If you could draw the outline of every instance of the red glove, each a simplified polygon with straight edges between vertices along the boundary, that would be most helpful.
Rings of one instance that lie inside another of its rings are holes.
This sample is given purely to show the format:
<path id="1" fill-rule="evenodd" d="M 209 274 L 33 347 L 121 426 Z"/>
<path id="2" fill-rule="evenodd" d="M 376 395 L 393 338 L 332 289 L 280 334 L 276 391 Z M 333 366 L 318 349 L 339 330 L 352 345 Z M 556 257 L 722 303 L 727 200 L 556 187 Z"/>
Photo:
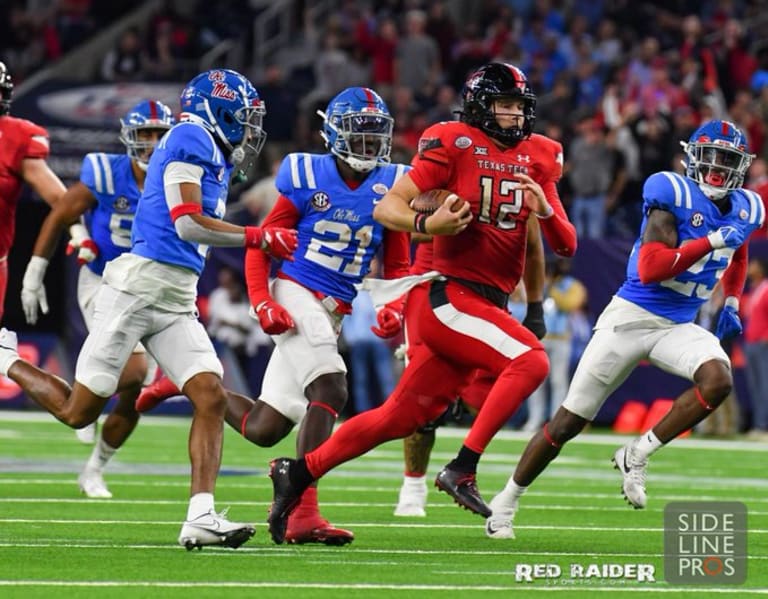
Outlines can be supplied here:
<path id="1" fill-rule="evenodd" d="M 68 242 L 66 250 L 66 255 L 70 255 L 77 250 L 77 261 L 80 266 L 93 261 L 99 256 L 99 249 L 96 243 L 91 238 L 87 238 L 76 241 L 74 238 Z"/>
<path id="2" fill-rule="evenodd" d="M 246 247 L 257 247 L 265 251 L 276 258 L 281 259 L 293 260 L 292 254 L 296 249 L 298 245 L 297 231 L 280 227 L 250 227 L 245 227 L 246 231 Z"/>
<path id="3" fill-rule="evenodd" d="M 372 325 L 371 329 L 373 333 L 382 338 L 391 338 L 398 334 L 402 328 L 402 324 L 403 318 L 402 313 L 403 301 L 398 299 L 383 306 L 377 313 L 377 317 L 378 327 Z"/>
<path id="4" fill-rule="evenodd" d="M 288 311 L 278 303 L 271 299 L 260 302 L 254 309 L 255 316 L 258 320 L 264 332 L 270 335 L 279 335 L 296 326 Z"/>

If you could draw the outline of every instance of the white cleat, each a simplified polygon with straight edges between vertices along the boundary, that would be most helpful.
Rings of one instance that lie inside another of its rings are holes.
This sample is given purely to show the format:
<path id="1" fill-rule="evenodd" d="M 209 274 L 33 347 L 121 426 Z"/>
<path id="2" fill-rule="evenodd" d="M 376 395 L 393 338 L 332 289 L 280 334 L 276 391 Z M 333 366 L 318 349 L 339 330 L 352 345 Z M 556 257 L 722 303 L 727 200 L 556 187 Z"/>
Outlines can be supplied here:
<path id="1" fill-rule="evenodd" d="M 495 539 L 515 539 L 514 529 L 512 525 L 517 505 L 517 501 L 510 505 L 508 501 L 503 497 L 503 492 L 493 498 L 489 505 L 492 511 L 492 515 L 486 519 L 485 530 L 487 537 Z"/>
<path id="2" fill-rule="evenodd" d="M 646 478 L 647 458 L 638 458 L 633 449 L 633 443 L 620 448 L 616 451 L 612 460 L 616 469 L 620 471 L 623 477 L 622 492 L 628 503 L 636 509 L 642 509 L 646 507 L 647 499 L 645 486 Z"/>
<path id="3" fill-rule="evenodd" d="M 7 376 L 7 371 L 15 361 L 19 359 L 18 350 L 18 342 L 16 333 L 3 327 L 0 330 L 0 375 Z"/>
<path id="4" fill-rule="evenodd" d="M 426 480 L 423 485 L 415 486 L 404 483 L 400 490 L 398 503 L 394 511 L 394 515 L 400 517 L 426 517 L 427 489 Z"/>
<path id="5" fill-rule="evenodd" d="M 196 548 L 200 549 L 204 546 L 210 546 L 221 545 L 232 548 L 237 548 L 251 538 L 255 532 L 254 526 L 249 524 L 230 522 L 225 518 L 226 509 L 220 515 L 211 510 L 192 520 L 185 521 L 182 526 L 178 542 L 188 550 Z"/>
<path id="6" fill-rule="evenodd" d="M 108 489 L 101 473 L 93 470 L 84 470 L 78 478 L 78 482 L 81 492 L 85 494 L 88 498 L 101 499 L 108 499 L 113 497 L 112 493 Z"/>
<path id="7" fill-rule="evenodd" d="M 77 438 L 81 443 L 91 445 L 95 443 L 96 437 L 97 427 L 95 422 L 84 427 L 79 429 L 75 429 L 75 434 Z"/>

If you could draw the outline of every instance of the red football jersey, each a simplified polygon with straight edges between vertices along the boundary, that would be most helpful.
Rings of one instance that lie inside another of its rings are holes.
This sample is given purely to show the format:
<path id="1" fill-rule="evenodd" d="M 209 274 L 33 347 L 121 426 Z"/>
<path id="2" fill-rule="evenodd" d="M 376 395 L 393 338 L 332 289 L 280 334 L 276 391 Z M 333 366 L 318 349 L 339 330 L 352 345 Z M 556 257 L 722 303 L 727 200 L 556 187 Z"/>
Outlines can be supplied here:
<path id="1" fill-rule="evenodd" d="M 415 275 L 423 274 L 432 270 L 433 270 L 433 244 L 430 240 L 426 242 L 420 242 L 415 244 L 415 249 L 412 264 L 410 270 L 410 274 Z"/>
<path id="2" fill-rule="evenodd" d="M 23 181 L 21 177 L 21 167 L 23 159 L 32 158 L 40 158 L 45 159 L 49 153 L 48 133 L 45 129 L 29 121 L 9 116 L 1 116 L 0 121 L 0 257 L 6 256 L 12 244 L 15 228 L 15 213 Z"/>
<path id="3" fill-rule="evenodd" d="M 552 208 L 560 214 L 565 214 L 555 185 L 562 173 L 562 145 L 547 137 L 535 134 L 513 147 L 502 151 L 483 131 L 460 122 L 443 122 L 432 126 L 423 133 L 410 175 L 415 184 L 422 192 L 434 189 L 448 189 L 470 203 L 473 220 L 464 232 L 454 236 L 434 236 L 434 268 L 444 274 L 490 285 L 509 293 L 515 288 L 523 272 L 526 251 L 527 221 L 530 211 L 524 204 L 522 191 L 517 189 L 516 173 L 525 173 L 540 184 Z"/>

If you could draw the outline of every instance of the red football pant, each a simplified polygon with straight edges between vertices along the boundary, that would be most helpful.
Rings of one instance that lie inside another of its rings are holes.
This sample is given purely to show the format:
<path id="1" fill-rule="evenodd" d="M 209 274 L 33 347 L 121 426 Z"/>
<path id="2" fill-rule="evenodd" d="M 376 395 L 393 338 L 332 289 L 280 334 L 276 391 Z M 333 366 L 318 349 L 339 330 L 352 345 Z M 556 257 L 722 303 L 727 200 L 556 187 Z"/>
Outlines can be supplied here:
<path id="1" fill-rule="evenodd" d="M 4 311 L 4 302 L 7 288 L 8 274 L 8 261 L 7 257 L 0 257 L 0 322 L 2 322 Z"/>
<path id="2" fill-rule="evenodd" d="M 549 363 L 542 346 L 535 336 L 505 311 L 463 286 L 453 282 L 434 282 L 431 287 L 417 287 L 411 291 L 408 300 L 408 311 L 413 310 L 419 317 L 419 330 L 423 343 L 414 348 L 409 362 L 395 390 L 381 406 L 358 415 L 347 421 L 325 442 L 304 456 L 310 473 L 317 479 L 336 466 L 362 454 L 387 441 L 405 437 L 439 416 L 455 400 L 460 389 L 465 386 L 476 369 L 485 369 L 497 377 L 465 441 L 465 446 L 481 454 L 492 438 L 524 401 L 541 383 L 547 375 Z"/>

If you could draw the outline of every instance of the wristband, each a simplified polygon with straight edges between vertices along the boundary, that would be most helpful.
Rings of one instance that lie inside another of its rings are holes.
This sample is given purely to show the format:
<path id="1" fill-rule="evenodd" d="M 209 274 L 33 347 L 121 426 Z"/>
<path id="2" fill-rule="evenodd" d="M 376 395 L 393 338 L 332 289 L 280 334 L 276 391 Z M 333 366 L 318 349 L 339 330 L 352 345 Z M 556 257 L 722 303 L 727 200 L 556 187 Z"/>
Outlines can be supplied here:
<path id="1" fill-rule="evenodd" d="M 733 296 L 727 296 L 724 302 L 724 306 L 729 307 L 737 311 L 739 310 L 739 300 L 737 297 Z"/>
<path id="2" fill-rule="evenodd" d="M 427 234 L 426 223 L 428 216 L 427 214 L 420 213 L 416 213 L 414 220 L 414 227 L 416 232 L 424 234 Z"/>
<path id="3" fill-rule="evenodd" d="M 536 213 L 537 218 L 542 219 L 546 219 L 553 215 L 554 211 L 551 205 L 550 206 L 548 203 L 546 212 L 544 214 L 540 214 Z"/>

